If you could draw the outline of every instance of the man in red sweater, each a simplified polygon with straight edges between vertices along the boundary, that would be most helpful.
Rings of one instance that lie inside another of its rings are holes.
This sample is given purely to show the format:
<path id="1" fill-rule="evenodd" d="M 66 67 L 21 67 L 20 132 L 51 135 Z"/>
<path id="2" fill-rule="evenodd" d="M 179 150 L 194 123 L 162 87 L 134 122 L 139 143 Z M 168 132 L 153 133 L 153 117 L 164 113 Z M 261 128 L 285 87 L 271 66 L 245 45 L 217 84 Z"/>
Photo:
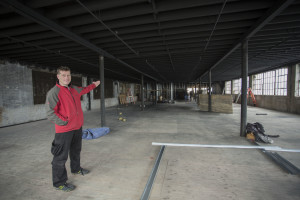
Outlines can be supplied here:
<path id="1" fill-rule="evenodd" d="M 70 68 L 61 66 L 57 70 L 57 76 L 58 80 L 55 86 L 47 93 L 47 104 L 48 108 L 47 113 L 48 119 L 55 124 L 55 137 L 52 143 L 51 151 L 53 155 L 52 168 L 52 173 L 53 185 L 56 189 L 64 191 L 71 191 L 75 189 L 75 186 L 67 182 L 67 173 L 65 165 L 68 158 L 68 153 L 70 156 L 70 166 L 72 174 L 79 174 L 84 175 L 90 172 L 87 170 L 80 167 L 80 155 L 82 144 L 82 136 L 83 114 L 80 97 L 84 94 L 88 93 L 99 85 L 101 81 L 97 81 L 86 87 L 79 87 L 71 85 L 71 73 Z"/>

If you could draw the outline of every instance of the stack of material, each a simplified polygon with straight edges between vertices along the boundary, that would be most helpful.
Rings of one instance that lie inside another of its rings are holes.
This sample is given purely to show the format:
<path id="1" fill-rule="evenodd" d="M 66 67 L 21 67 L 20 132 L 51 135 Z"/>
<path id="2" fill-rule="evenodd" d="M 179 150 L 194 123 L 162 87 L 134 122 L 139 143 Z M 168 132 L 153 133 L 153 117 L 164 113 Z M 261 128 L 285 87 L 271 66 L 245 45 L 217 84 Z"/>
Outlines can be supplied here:
<path id="1" fill-rule="evenodd" d="M 120 94 L 119 97 L 120 104 L 126 104 L 126 95 L 122 94 Z"/>
<path id="2" fill-rule="evenodd" d="M 199 98 L 198 105 L 200 110 L 203 111 L 208 111 L 208 95 L 206 94 L 199 94 Z"/>
<path id="3" fill-rule="evenodd" d="M 212 112 L 226 113 L 231 114 L 233 113 L 232 102 L 232 96 L 230 95 L 217 95 L 213 94 L 215 95 L 211 95 L 211 100 Z M 200 94 L 199 97 L 199 107 L 201 111 L 208 111 L 208 95 L 206 94 Z"/>

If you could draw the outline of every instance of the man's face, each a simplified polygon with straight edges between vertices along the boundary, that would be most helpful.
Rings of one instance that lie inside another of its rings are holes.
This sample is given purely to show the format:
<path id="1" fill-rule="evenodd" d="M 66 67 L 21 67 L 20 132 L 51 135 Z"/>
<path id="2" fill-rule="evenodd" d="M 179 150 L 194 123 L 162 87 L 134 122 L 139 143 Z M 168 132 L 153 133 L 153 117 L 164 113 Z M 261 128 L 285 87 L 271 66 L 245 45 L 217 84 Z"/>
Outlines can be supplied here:
<path id="1" fill-rule="evenodd" d="M 68 86 L 71 81 L 71 76 L 70 71 L 59 71 L 61 72 L 57 75 L 58 81 L 59 79 L 59 84 L 63 86 Z"/>

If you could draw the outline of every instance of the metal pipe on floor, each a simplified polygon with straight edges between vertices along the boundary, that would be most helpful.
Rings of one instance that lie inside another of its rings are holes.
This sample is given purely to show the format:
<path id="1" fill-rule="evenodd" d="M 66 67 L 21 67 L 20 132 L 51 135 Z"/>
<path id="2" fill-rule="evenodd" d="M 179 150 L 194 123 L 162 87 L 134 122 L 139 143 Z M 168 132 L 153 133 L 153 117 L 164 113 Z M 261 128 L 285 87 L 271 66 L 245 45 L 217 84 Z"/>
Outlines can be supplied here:
<path id="1" fill-rule="evenodd" d="M 300 149 L 285 149 L 278 146 L 257 146 L 239 145 L 215 145 L 209 144 L 211 145 L 201 144 L 188 144 L 170 143 L 162 143 L 152 142 L 152 145 L 157 146 L 164 146 L 183 147 L 193 147 L 212 148 L 227 148 L 246 149 L 261 149 L 269 151 L 274 151 L 291 152 L 295 152 L 300 153 Z"/>
<path id="2" fill-rule="evenodd" d="M 241 76 L 242 76 L 241 103 L 241 115 L 240 132 L 240 136 L 245 137 L 246 135 L 247 114 L 247 85 L 248 67 L 248 40 L 245 40 L 242 45 L 242 72 Z"/>
<path id="3" fill-rule="evenodd" d="M 150 175 L 146 185 L 143 193 L 140 199 L 141 200 L 148 200 L 150 196 L 150 193 L 154 182 L 155 176 L 156 178 L 156 173 L 157 173 L 162 156 L 165 148 L 165 146 L 162 146 L 156 160 L 153 168 Z"/>
<path id="4" fill-rule="evenodd" d="M 102 55 L 99 56 L 100 73 L 100 82 L 101 82 L 100 86 L 101 104 L 100 102 L 101 118 L 101 127 L 104 127 L 106 125 L 105 114 L 105 96 L 104 87 L 105 89 L 104 84 L 105 80 L 104 75 L 104 56 Z"/>

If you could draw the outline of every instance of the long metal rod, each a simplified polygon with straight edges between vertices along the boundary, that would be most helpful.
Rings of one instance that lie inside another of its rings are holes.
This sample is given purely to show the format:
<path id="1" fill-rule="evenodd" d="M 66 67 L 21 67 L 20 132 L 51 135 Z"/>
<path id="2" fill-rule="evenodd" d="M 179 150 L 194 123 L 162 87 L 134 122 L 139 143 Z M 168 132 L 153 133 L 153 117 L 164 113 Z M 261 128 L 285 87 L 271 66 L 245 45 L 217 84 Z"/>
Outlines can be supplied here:
<path id="1" fill-rule="evenodd" d="M 106 126 L 105 113 L 105 94 L 104 90 L 105 90 L 104 84 L 105 80 L 104 71 L 104 58 L 101 54 L 99 57 L 100 73 L 100 79 L 101 83 L 100 86 L 101 102 L 101 127 L 105 127 Z"/>
<path id="2" fill-rule="evenodd" d="M 136 51 L 128 44 L 121 38 L 119 37 L 117 33 L 116 33 L 98 17 L 86 6 L 79 0 L 75 0 L 88 12 L 98 21 L 107 29 L 118 39 L 129 49 L 135 54 L 135 55 L 140 57 L 140 55 L 138 51 Z M 154 69 L 159 75 L 163 77 L 163 79 L 165 79 L 158 71 L 155 67 L 151 66 L 150 65 L 147 61 L 147 58 L 146 60 L 146 65 L 147 63 L 150 67 L 154 68 Z"/>
<path id="3" fill-rule="evenodd" d="M 149 199 L 151 190 L 156 176 L 156 174 L 158 170 L 161 159 L 165 148 L 165 146 L 162 146 L 158 155 L 156 159 L 155 163 L 148 180 L 143 193 L 140 199 L 141 200 L 147 200 Z"/>
<path id="4" fill-rule="evenodd" d="M 79 4 L 89 13 L 98 21 L 107 29 L 118 39 L 127 47 L 135 54 L 138 55 L 140 54 L 137 52 L 131 47 L 121 38 L 109 27 L 98 17 L 86 6 L 80 1 L 78 0 L 76 0 L 78 4 Z"/>
<path id="5" fill-rule="evenodd" d="M 166 77 L 165 77 L 160 73 L 159 72 L 156 67 L 154 67 L 146 58 L 146 61 L 145 61 L 147 65 L 159 75 L 162 79 L 166 81 L 167 80 Z"/>
<path id="6" fill-rule="evenodd" d="M 227 148 L 246 149 L 262 149 L 270 151 L 275 151 L 292 152 L 296 152 L 300 153 L 300 149 L 285 149 L 278 146 L 256 146 L 238 145 L 215 145 L 197 144 L 188 144 L 170 143 L 162 143 L 152 142 L 152 145 L 159 146 L 167 146 L 186 147 L 193 147 L 212 148 Z"/>
<path id="7" fill-rule="evenodd" d="M 208 39 L 204 48 L 202 52 L 203 52 L 200 57 L 198 63 L 196 64 L 191 72 L 192 72 L 191 75 L 192 77 L 194 74 L 196 69 L 197 69 L 201 62 L 202 58 L 206 52 L 206 50 L 214 33 L 215 30 L 220 18 L 223 11 L 227 2 L 227 0 L 224 0 L 220 11 L 219 12 L 219 13 L 213 28 Z"/>
<path id="8" fill-rule="evenodd" d="M 169 47 L 166 41 L 165 34 L 162 32 L 161 27 L 161 22 L 157 16 L 158 16 L 158 11 L 156 7 L 156 4 L 154 0 L 153 0 L 151 1 L 150 1 L 152 5 L 154 21 L 157 23 L 158 30 L 161 37 L 162 35 L 163 39 L 163 43 L 167 51 L 169 57 L 173 72 L 175 71 L 175 70 L 172 57 L 170 51 Z"/>

